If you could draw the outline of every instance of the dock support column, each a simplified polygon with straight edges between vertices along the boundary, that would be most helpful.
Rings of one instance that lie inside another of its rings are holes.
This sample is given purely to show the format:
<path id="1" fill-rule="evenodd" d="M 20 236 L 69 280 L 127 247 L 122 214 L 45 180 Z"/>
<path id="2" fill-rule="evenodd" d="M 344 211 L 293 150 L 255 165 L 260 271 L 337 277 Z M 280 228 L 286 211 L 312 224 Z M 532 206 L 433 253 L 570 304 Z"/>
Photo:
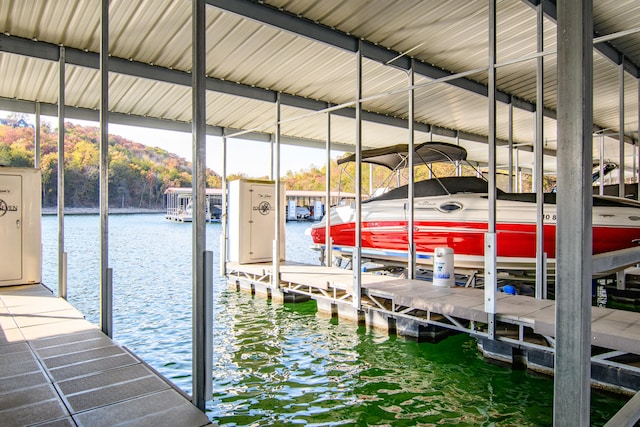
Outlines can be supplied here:
<path id="1" fill-rule="evenodd" d="M 212 253 L 206 250 L 206 223 L 205 212 L 206 190 L 206 92 L 205 69 L 206 65 L 205 28 L 206 5 L 204 0 L 192 0 L 192 169 L 193 192 L 192 247 L 192 278 L 193 282 L 192 303 L 192 322 L 193 326 L 192 349 L 192 403 L 204 412 L 207 399 L 211 401 L 212 363 L 212 264 L 213 260 Z"/>
<path id="2" fill-rule="evenodd" d="M 521 184 L 521 178 L 519 162 L 519 154 L 520 150 L 519 147 L 516 147 L 515 152 L 515 157 L 514 161 L 515 165 L 515 192 L 517 193 L 521 192 L 522 185 Z"/>
<path id="3" fill-rule="evenodd" d="M 58 122 L 58 165 L 57 170 L 58 176 L 57 191 L 58 211 L 57 209 L 58 221 L 58 296 L 67 300 L 66 261 L 66 253 L 64 250 L 64 206 L 65 202 L 64 193 L 64 148 L 65 130 L 64 126 L 65 104 L 65 87 L 66 83 L 65 68 L 66 58 L 64 46 L 59 47 L 59 65 Z"/>
<path id="4" fill-rule="evenodd" d="M 35 112 L 34 149 L 34 168 L 38 169 L 40 168 L 41 158 L 41 109 L 40 102 L 35 102 Z"/>
<path id="5" fill-rule="evenodd" d="M 489 0 L 489 25 L 488 90 L 489 111 L 488 160 L 489 171 L 488 176 L 488 230 L 485 236 L 485 289 L 484 293 L 485 305 L 485 311 L 488 315 L 488 336 L 493 340 L 495 333 L 496 293 L 497 289 L 496 264 L 497 250 L 496 243 L 496 199 L 497 195 L 496 186 L 496 71 L 495 67 L 496 61 L 496 0 Z"/>
<path id="6" fill-rule="evenodd" d="M 544 76 L 543 72 L 544 60 L 543 56 L 539 55 L 536 60 L 536 103 L 535 126 L 535 164 L 534 175 L 536 199 L 536 269 L 535 298 L 541 299 L 546 297 L 544 290 L 546 287 L 546 267 L 544 249 L 544 203 L 543 182 L 544 168 L 543 169 L 544 140 Z M 543 52 L 543 4 L 539 3 L 536 8 L 537 14 L 537 50 L 539 53 Z"/>
<path id="7" fill-rule="evenodd" d="M 273 164 L 275 187 L 275 200 L 274 204 L 275 212 L 275 223 L 274 225 L 275 229 L 272 253 L 273 257 L 272 279 L 271 284 L 273 290 L 280 290 L 280 242 L 282 238 L 280 226 L 282 219 L 282 212 L 280 180 L 280 165 L 281 109 L 281 98 L 279 92 L 276 98 L 276 121 L 275 144 L 273 148 L 274 159 Z"/>
<path id="8" fill-rule="evenodd" d="M 605 130 L 602 130 L 600 134 L 599 154 L 600 173 L 599 182 L 599 195 L 604 195 L 604 150 L 605 152 L 604 143 L 604 134 Z"/>
<path id="9" fill-rule="evenodd" d="M 111 338 L 113 337 L 112 312 L 112 271 L 109 267 L 108 234 L 108 164 L 109 160 L 108 153 L 108 128 L 109 114 L 108 107 L 109 69 L 109 0 L 101 0 L 100 67 L 100 136 L 99 148 L 100 154 L 100 165 L 99 170 L 100 178 L 100 293 L 101 297 L 100 318 L 100 324 L 102 332 Z"/>
<path id="10" fill-rule="evenodd" d="M 355 239 L 352 257 L 353 287 L 352 291 L 353 303 L 353 307 L 359 310 L 361 303 L 361 285 L 362 263 L 361 255 L 362 233 L 362 173 L 361 169 L 362 163 L 362 106 L 361 102 L 362 96 L 362 42 L 359 41 L 358 50 L 356 56 L 356 101 L 355 110 L 356 132 L 355 144 L 356 164 L 355 193 L 356 198 L 355 203 Z"/>
<path id="11" fill-rule="evenodd" d="M 332 265 L 332 240 L 330 231 L 331 225 L 330 213 L 331 203 L 331 112 L 327 112 L 327 125 L 326 150 L 326 167 L 325 180 L 326 192 L 324 208 L 325 212 L 325 262 L 326 266 L 331 267 Z"/>
<path id="12" fill-rule="evenodd" d="M 554 388 L 554 426 L 584 426 L 590 423 L 591 313 L 592 242 L 592 193 L 590 175 L 592 165 L 593 87 L 593 31 L 592 0 L 565 0 L 557 4 L 558 28 L 558 176 L 556 292 L 556 342 Z"/>
<path id="13" fill-rule="evenodd" d="M 220 261 L 220 276 L 226 276 L 226 269 L 228 241 L 227 214 L 227 137 L 224 135 L 225 131 L 223 128 L 222 147 L 222 181 L 221 210 L 222 208 L 221 217 L 220 255 L 219 257 Z"/>
<path id="14" fill-rule="evenodd" d="M 624 102 L 625 99 L 624 94 L 625 86 L 624 79 L 625 75 L 624 66 L 624 57 L 622 57 L 619 67 L 619 197 L 625 197 L 625 163 L 624 165 L 625 157 L 625 139 L 624 130 L 625 122 L 624 118 L 625 110 Z"/>
<path id="15" fill-rule="evenodd" d="M 408 221 L 407 228 L 408 250 L 408 263 L 407 267 L 408 273 L 407 278 L 411 280 L 415 279 L 416 261 L 416 253 L 414 233 L 415 213 L 414 200 L 415 196 L 414 189 L 414 181 L 415 177 L 414 170 L 414 162 L 415 152 L 414 145 L 415 141 L 414 126 L 414 117 L 415 91 L 413 87 L 415 82 L 414 75 L 414 60 L 411 58 L 411 65 L 408 74 L 409 85 L 410 89 L 408 92 L 408 138 L 408 152 L 408 208 Z"/>
<path id="16" fill-rule="evenodd" d="M 514 179 L 513 166 L 513 106 L 513 99 L 514 98 L 510 97 L 508 107 L 508 174 L 509 172 L 508 192 L 513 192 L 513 183 Z"/>

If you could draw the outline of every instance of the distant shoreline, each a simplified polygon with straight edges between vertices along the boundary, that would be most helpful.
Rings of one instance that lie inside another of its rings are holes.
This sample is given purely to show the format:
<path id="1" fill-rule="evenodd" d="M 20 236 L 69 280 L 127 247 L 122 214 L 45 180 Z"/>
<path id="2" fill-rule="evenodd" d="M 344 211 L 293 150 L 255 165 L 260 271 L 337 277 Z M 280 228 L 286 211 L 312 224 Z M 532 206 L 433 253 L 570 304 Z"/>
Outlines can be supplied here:
<path id="1" fill-rule="evenodd" d="M 158 209 L 136 208 L 128 207 L 130 208 L 109 208 L 109 214 L 156 214 L 165 213 L 165 209 Z M 98 207 L 65 207 L 64 212 L 65 215 L 96 215 L 100 213 Z M 57 207 L 42 207 L 42 215 L 57 215 Z"/>

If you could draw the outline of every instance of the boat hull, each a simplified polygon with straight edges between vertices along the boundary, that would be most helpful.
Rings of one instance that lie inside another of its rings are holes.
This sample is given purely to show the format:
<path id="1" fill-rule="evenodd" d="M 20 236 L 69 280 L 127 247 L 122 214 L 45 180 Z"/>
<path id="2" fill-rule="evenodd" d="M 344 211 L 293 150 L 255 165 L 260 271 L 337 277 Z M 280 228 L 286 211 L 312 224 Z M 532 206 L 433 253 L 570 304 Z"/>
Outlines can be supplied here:
<path id="1" fill-rule="evenodd" d="M 418 264 L 430 264 L 432 255 L 436 247 L 449 247 L 454 250 L 456 266 L 480 268 L 484 265 L 484 239 L 488 230 L 486 198 L 478 195 L 459 195 L 455 197 L 428 197 L 415 200 L 414 240 Z M 374 259 L 406 260 L 408 244 L 408 227 L 406 202 L 397 200 L 365 203 L 362 207 L 361 245 L 363 257 Z M 534 268 L 536 260 L 536 203 L 509 201 L 499 201 L 497 205 L 497 216 L 496 231 L 498 268 Z M 637 215 L 640 211 L 637 207 L 593 207 L 593 253 L 598 254 L 635 247 L 640 239 L 640 222 Z M 348 254 L 355 243 L 355 222 L 354 210 L 350 207 L 341 207 L 330 213 L 331 236 L 334 249 Z M 556 255 L 556 214 L 555 205 L 544 205 L 544 251 L 549 262 L 553 265 Z M 315 244 L 325 244 L 326 219 L 312 227 L 311 234 Z M 442 207 L 458 207 L 453 212 Z"/>

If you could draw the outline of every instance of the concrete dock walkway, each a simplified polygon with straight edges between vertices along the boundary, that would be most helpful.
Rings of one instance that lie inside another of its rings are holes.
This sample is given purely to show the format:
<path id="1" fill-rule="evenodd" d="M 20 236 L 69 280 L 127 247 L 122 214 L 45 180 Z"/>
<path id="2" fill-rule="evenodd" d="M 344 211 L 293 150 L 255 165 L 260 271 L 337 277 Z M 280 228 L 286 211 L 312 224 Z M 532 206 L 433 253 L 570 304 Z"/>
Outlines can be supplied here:
<path id="1" fill-rule="evenodd" d="M 0 424 L 5 427 L 31 425 L 66 426 L 201 426 L 210 424 L 209 418 L 189 402 L 188 397 L 125 348 L 118 346 L 65 300 L 55 297 L 44 285 L 0 287 Z"/>

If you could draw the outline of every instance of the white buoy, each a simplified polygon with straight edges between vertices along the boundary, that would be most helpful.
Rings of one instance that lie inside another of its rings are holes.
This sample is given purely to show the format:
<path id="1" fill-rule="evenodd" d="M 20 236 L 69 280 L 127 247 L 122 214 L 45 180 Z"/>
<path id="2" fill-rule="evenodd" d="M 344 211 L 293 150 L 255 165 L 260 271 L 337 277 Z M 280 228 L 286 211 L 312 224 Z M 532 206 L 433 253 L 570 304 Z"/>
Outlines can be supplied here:
<path id="1" fill-rule="evenodd" d="M 446 247 L 435 248 L 433 262 L 433 282 L 434 286 L 449 287 L 455 286 L 454 261 L 454 252 L 452 248 Z"/>

